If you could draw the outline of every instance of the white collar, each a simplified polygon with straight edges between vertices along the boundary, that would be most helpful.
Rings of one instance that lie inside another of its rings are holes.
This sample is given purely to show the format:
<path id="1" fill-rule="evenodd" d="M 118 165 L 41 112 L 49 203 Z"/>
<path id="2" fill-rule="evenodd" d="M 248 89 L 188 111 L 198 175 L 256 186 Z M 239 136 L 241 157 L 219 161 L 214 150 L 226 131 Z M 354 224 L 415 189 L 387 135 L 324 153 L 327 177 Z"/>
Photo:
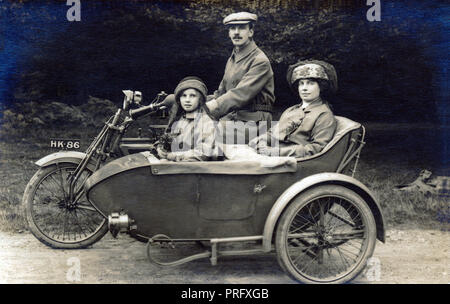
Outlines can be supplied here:
<path id="1" fill-rule="evenodd" d="M 302 101 L 301 106 L 301 107 L 304 111 L 305 109 L 306 108 L 312 104 L 317 103 L 315 102 L 320 102 L 322 101 L 320 95 L 319 97 L 315 99 L 308 102 Z"/>

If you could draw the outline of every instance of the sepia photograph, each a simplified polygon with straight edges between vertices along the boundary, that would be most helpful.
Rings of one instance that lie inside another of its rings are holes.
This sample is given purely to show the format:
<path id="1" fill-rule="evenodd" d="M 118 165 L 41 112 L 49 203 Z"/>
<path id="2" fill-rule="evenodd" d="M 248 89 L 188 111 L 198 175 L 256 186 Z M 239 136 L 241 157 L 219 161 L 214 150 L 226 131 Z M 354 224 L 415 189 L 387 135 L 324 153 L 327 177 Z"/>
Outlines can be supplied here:
<path id="1" fill-rule="evenodd" d="M 177 284 L 173 299 L 217 302 L 242 299 L 265 300 L 275 298 L 269 286 L 308 284 L 450 284 L 450 233 L 449 93 L 448 70 L 450 5 L 445 1 L 385 0 L 0 0 L 0 284 Z"/>

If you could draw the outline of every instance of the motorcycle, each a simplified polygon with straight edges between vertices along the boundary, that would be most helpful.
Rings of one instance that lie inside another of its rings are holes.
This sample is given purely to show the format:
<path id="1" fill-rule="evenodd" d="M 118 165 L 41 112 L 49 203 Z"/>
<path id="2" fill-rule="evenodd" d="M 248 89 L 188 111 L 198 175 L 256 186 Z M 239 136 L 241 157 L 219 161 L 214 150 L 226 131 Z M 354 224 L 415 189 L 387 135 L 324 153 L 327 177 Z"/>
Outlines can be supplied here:
<path id="1" fill-rule="evenodd" d="M 137 153 L 127 154 L 120 148 L 123 134 L 131 122 L 145 114 L 154 111 L 154 106 L 144 106 L 128 111 L 132 99 L 125 97 L 123 107 L 110 119 L 85 153 L 66 152 L 45 157 L 37 162 L 40 168 L 28 185 L 24 197 L 30 230 L 42 242 L 54 248 L 82 248 L 97 242 L 109 230 L 115 237 L 119 233 L 126 233 L 138 240 L 147 243 L 147 255 L 150 262 L 160 266 L 174 266 L 197 259 L 208 258 L 214 266 L 221 256 L 265 254 L 275 250 L 279 264 L 292 279 L 304 283 L 341 283 L 350 281 L 362 271 L 374 251 L 376 240 L 385 241 L 385 225 L 380 205 L 367 187 L 354 177 L 361 151 L 364 144 L 365 130 L 362 125 L 349 119 L 337 116 L 337 130 L 331 142 L 320 153 L 304 158 L 284 158 L 269 165 L 262 159 L 240 159 L 220 161 L 174 162 L 159 159 L 151 152 L 137 149 Z M 201 244 L 204 252 L 170 260 L 167 254 L 162 257 L 155 248 L 160 246 L 169 250 L 186 243 Z M 228 250 L 226 244 L 244 243 L 251 248 L 241 250 Z"/>
<path id="2" fill-rule="evenodd" d="M 141 106 L 142 94 L 138 91 L 124 90 L 123 107 L 118 109 L 105 123 L 99 134 L 95 137 L 85 153 L 74 151 L 61 151 L 45 156 L 36 162 L 39 168 L 27 185 L 24 193 L 23 200 L 27 223 L 32 234 L 43 243 L 53 248 L 66 249 L 73 249 L 84 248 L 100 240 L 108 231 L 107 221 L 86 198 L 83 186 L 89 176 L 111 160 L 136 152 L 150 150 L 154 148 L 152 140 L 148 138 L 123 138 L 124 134 L 133 122 L 146 115 L 165 109 L 161 102 L 167 94 L 163 92 L 159 93 L 149 105 Z"/>

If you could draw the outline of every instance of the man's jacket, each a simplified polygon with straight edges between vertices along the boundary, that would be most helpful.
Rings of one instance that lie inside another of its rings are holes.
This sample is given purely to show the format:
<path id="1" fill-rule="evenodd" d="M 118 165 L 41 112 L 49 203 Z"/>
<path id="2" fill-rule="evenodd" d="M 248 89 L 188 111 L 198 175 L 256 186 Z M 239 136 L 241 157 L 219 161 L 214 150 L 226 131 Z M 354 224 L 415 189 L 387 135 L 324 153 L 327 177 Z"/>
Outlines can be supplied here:
<path id="1" fill-rule="evenodd" d="M 235 110 L 238 120 L 241 111 L 244 117 L 246 113 L 260 111 L 271 112 L 273 104 L 275 100 L 274 91 L 274 82 L 273 71 L 268 58 L 256 45 L 254 41 L 251 41 L 246 47 L 238 52 L 235 49 L 227 62 L 223 78 L 218 89 L 214 94 L 216 101 L 216 106 L 210 113 L 217 118 L 219 118 Z"/>

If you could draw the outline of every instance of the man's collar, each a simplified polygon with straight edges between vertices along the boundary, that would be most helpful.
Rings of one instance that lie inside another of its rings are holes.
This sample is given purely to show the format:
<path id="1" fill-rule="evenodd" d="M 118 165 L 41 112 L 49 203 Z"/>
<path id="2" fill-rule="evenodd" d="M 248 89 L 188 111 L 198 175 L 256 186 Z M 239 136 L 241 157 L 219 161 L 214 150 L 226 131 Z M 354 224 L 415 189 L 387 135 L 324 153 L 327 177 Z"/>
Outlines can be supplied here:
<path id="1" fill-rule="evenodd" d="M 237 52 L 235 47 L 233 50 L 232 55 L 233 57 L 234 55 L 235 62 L 237 62 L 249 55 L 252 51 L 254 51 L 257 47 L 256 43 L 252 40 L 244 47 Z"/>

